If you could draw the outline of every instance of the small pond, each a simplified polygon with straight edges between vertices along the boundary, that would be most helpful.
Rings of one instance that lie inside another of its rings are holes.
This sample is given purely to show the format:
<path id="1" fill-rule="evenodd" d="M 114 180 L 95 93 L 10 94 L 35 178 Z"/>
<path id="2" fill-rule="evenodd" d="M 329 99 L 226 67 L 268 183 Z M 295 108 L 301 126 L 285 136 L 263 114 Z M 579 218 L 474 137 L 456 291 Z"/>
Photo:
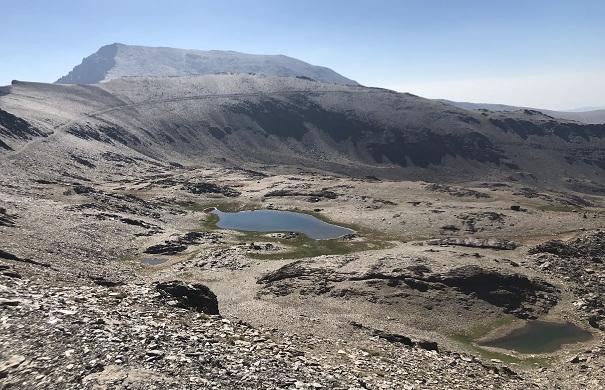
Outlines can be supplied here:
<path id="1" fill-rule="evenodd" d="M 154 266 L 155 265 L 159 265 L 164 263 L 168 261 L 168 258 L 164 257 L 149 257 L 141 259 L 141 263 L 145 264 L 146 265 L 150 265 Z"/>
<path id="2" fill-rule="evenodd" d="M 592 338 L 591 333 L 569 322 L 564 323 L 541 321 L 529 321 L 523 327 L 515 329 L 505 335 L 494 339 L 479 343 L 479 345 L 499 348 L 511 350 L 521 353 L 547 353 L 554 352 L 559 349 L 565 344 L 571 344 L 590 340 Z"/>
<path id="3" fill-rule="evenodd" d="M 217 226 L 224 229 L 230 229 L 243 231 L 266 232 L 295 232 L 302 233 L 312 239 L 321 240 L 338 238 L 353 233 L 353 230 L 343 227 L 325 222 L 311 215 L 296 212 L 272 210 L 256 210 L 233 212 L 223 212 L 217 209 L 210 212 L 220 217 Z"/>

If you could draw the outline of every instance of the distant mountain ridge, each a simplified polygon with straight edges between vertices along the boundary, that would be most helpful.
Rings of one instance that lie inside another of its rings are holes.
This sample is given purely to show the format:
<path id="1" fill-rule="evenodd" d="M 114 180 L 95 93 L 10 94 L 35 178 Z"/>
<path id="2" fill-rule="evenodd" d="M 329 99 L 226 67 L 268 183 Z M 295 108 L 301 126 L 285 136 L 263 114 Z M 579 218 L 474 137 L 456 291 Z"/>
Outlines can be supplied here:
<path id="1" fill-rule="evenodd" d="M 562 110 L 562 111 L 569 112 L 584 112 L 601 110 L 605 110 L 605 106 L 589 106 L 585 107 L 579 107 L 571 109 Z"/>
<path id="2" fill-rule="evenodd" d="M 60 78 L 55 82 L 61 84 L 92 84 L 128 76 L 157 77 L 200 75 L 223 73 L 252 73 L 271 76 L 305 77 L 322 82 L 346 85 L 358 85 L 358 83 L 341 75 L 326 67 L 312 65 L 297 59 L 281 55 L 267 55 L 249 54 L 232 51 L 224 51 L 214 50 L 208 51 L 155 47 L 137 46 L 116 43 L 99 48 L 97 52 L 83 59 L 82 63 L 73 68 L 67 75 Z"/>
<path id="3" fill-rule="evenodd" d="M 468 110 L 478 110 L 483 109 L 498 112 L 510 112 L 522 110 L 530 110 L 537 111 L 555 118 L 573 120 L 589 124 L 600 124 L 605 123 L 605 109 L 600 109 L 584 111 L 558 111 L 535 108 L 515 106 L 500 104 L 483 103 L 461 102 L 457 102 L 444 99 L 438 99 L 438 101 Z"/>
<path id="4" fill-rule="evenodd" d="M 256 166 L 272 166 L 293 169 L 310 169 L 358 177 L 373 176 L 384 178 L 448 182 L 475 181 L 515 181 L 605 194 L 601 179 L 605 168 L 605 125 L 590 125 L 554 118 L 532 110 L 501 112 L 464 110 L 445 103 L 383 89 L 323 83 L 302 78 L 243 74 L 215 74 L 211 75 L 155 78 L 125 77 L 94 85 L 75 85 L 14 82 L 0 98 L 0 155 L 26 165 L 39 167 L 46 166 L 81 177 L 85 168 L 95 175 L 123 168 L 126 161 L 135 167 L 141 159 L 159 164 L 177 164 L 185 166 L 216 166 L 252 169 Z"/>

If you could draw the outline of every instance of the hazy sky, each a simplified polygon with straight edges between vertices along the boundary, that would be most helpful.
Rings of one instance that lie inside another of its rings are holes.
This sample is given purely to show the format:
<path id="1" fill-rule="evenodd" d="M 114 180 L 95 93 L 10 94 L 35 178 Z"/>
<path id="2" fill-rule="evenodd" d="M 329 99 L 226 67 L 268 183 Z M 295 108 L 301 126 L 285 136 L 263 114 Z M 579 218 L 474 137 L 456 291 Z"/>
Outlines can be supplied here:
<path id="1" fill-rule="evenodd" d="M 325 65 L 363 84 L 411 92 L 425 97 L 563 109 L 587 106 L 605 106 L 605 0 L 335 0 L 243 0 L 239 1 L 79 0 L 0 0 L 2 35 L 0 39 L 0 85 L 8 84 L 12 79 L 52 82 L 103 45 L 115 42 L 144 45 L 204 49 L 220 49 L 267 54 L 286 54 L 314 64 Z"/>

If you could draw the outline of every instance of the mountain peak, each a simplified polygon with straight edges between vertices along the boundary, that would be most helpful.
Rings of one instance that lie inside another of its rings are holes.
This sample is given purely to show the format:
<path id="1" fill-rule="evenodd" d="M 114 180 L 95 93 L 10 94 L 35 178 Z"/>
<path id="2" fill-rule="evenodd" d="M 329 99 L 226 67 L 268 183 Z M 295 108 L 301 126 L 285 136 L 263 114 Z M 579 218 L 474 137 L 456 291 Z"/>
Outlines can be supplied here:
<path id="1" fill-rule="evenodd" d="M 338 84 L 357 85 L 357 83 L 325 67 L 312 65 L 297 59 L 283 55 L 268 55 L 250 54 L 233 51 L 211 50 L 207 51 L 161 47 L 152 47 L 128 45 L 120 43 L 113 43 L 102 47 L 95 53 L 87 57 L 68 74 L 58 79 L 55 83 L 66 84 L 93 84 L 118 78 L 132 76 L 147 76 L 152 77 L 198 75 L 221 73 L 253 73 L 277 76 L 301 76 L 324 82 Z"/>

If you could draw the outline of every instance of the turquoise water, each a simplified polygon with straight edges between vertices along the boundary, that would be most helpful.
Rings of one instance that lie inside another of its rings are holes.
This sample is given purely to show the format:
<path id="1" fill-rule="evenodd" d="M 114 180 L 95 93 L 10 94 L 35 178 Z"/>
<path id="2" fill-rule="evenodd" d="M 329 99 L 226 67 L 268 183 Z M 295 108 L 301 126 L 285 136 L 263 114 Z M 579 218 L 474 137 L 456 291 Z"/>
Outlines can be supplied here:
<path id="1" fill-rule="evenodd" d="M 230 229 L 243 231 L 266 232 L 296 232 L 304 234 L 310 238 L 318 240 L 338 238 L 355 232 L 353 230 L 343 227 L 325 222 L 311 215 L 296 212 L 272 210 L 257 210 L 243 211 L 231 213 L 214 209 L 211 213 L 216 214 L 219 218 L 217 226 L 224 229 Z"/>
<path id="2" fill-rule="evenodd" d="M 522 353 L 547 353 L 554 352 L 559 349 L 565 344 L 571 344 L 579 342 L 587 341 L 591 339 L 591 333 L 571 323 L 563 323 L 540 321 L 531 321 L 526 323 L 523 327 L 513 330 L 509 333 L 501 337 L 479 344 L 484 346 L 495 347 L 516 351 Z"/>

